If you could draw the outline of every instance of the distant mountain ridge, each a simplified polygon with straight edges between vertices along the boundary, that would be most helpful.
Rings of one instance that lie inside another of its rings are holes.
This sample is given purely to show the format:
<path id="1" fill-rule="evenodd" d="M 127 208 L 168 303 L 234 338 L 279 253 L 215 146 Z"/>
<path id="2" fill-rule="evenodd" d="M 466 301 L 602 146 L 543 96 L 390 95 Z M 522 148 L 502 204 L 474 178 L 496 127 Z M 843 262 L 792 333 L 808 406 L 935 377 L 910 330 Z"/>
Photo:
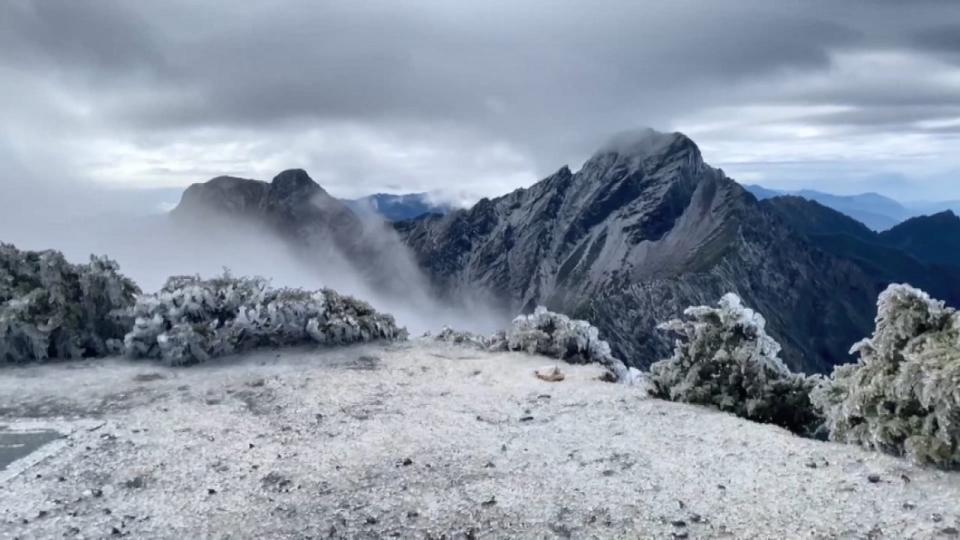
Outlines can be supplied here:
<path id="1" fill-rule="evenodd" d="M 869 193 L 847 196 L 835 195 L 813 190 L 785 191 L 775 190 L 756 185 L 743 185 L 749 191 L 761 200 L 787 195 L 797 196 L 814 201 L 850 216 L 863 224 L 876 231 L 887 230 L 915 214 L 909 209 L 900 203 L 892 199 L 876 193 Z"/>
<path id="2" fill-rule="evenodd" d="M 394 194 L 379 193 L 356 199 L 343 199 L 347 207 L 356 212 L 371 212 L 379 215 L 388 221 L 398 221 L 417 218 L 426 214 L 446 214 L 453 210 L 454 206 L 437 201 L 428 193 Z"/>

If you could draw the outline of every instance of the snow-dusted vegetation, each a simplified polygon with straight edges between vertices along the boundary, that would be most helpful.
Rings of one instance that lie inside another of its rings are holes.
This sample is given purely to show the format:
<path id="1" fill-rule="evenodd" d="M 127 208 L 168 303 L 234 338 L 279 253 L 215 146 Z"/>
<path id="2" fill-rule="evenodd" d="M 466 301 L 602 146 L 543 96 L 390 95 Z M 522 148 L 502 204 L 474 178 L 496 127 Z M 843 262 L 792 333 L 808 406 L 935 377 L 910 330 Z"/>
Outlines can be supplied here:
<path id="1" fill-rule="evenodd" d="M 765 320 L 760 314 L 744 306 L 737 294 L 729 293 L 720 300 L 717 307 L 701 306 L 686 308 L 683 319 L 677 319 L 661 324 L 659 329 L 677 334 L 673 356 L 652 365 L 650 373 L 655 395 L 669 400 L 708 405 L 760 422 L 777 424 L 800 433 L 811 433 L 819 423 L 808 394 L 820 378 L 792 373 L 778 357 L 780 346 L 765 330 Z"/>
<path id="2" fill-rule="evenodd" d="M 491 351 L 504 350 L 525 352 L 534 355 L 541 355 L 578 364 L 596 363 L 607 368 L 614 380 L 621 382 L 637 382 L 639 371 L 627 368 L 621 360 L 613 356 L 609 344 L 599 337 L 599 330 L 586 321 L 572 319 L 562 314 L 551 312 L 539 305 L 532 314 L 516 316 L 509 328 L 489 336 L 484 336 L 445 327 L 434 339 L 455 344 L 467 345 Z"/>
<path id="3" fill-rule="evenodd" d="M 225 275 L 207 280 L 191 276 L 172 277 L 158 293 L 141 296 L 134 307 L 135 322 L 132 330 L 125 338 L 126 351 L 130 356 L 157 358 L 171 365 L 186 365 L 205 361 L 209 358 L 260 347 L 271 347 L 314 342 L 333 345 L 404 338 L 407 332 L 397 326 L 392 316 L 379 313 L 366 303 L 327 289 L 312 292 L 298 289 L 274 289 L 263 279 Z"/>
<path id="4" fill-rule="evenodd" d="M 130 327 L 131 320 L 125 316 L 125 309 L 130 307 L 138 290 L 134 283 L 120 274 L 116 263 L 106 258 L 92 256 L 88 264 L 71 264 L 57 251 L 22 251 L 9 244 L 0 244 L 0 363 L 17 363 L 98 356 L 118 351 L 121 339 Z"/>
<path id="5" fill-rule="evenodd" d="M 851 353 L 860 355 L 857 363 L 837 367 L 829 380 L 815 390 L 812 397 L 815 404 L 823 410 L 831 440 L 854 443 L 870 448 L 898 455 L 905 455 L 920 463 L 929 463 L 946 468 L 960 468 L 960 313 L 931 298 L 924 292 L 906 285 L 892 285 L 879 296 L 875 330 L 872 336 L 854 345 Z"/>
<path id="6" fill-rule="evenodd" d="M 572 319 L 564 315 L 548 311 L 544 306 L 538 306 L 532 314 L 519 316 L 513 320 L 512 324 L 505 332 L 503 345 L 507 350 L 520 351 L 561 359 L 571 363 L 596 363 L 607 367 L 618 381 L 628 378 L 629 374 L 623 362 L 613 356 L 609 344 L 605 341 L 599 338 L 599 330 L 586 321 Z"/>

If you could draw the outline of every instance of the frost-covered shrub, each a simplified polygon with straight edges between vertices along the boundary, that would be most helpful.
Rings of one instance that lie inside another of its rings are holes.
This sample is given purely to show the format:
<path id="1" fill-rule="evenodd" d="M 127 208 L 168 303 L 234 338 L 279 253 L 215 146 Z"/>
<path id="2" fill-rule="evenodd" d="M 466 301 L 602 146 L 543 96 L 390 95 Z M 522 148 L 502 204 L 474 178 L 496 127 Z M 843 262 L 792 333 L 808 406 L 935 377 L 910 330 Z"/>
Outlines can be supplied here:
<path id="1" fill-rule="evenodd" d="M 124 311 L 132 305 L 138 289 L 134 283 L 120 274 L 116 263 L 106 258 L 92 256 L 88 264 L 71 264 L 57 251 L 22 251 L 9 244 L 0 244 L 0 364 L 100 356 L 117 351 L 132 321 Z"/>
<path id="2" fill-rule="evenodd" d="M 311 342 L 333 345 L 406 338 L 406 331 L 397 326 L 392 316 L 378 313 L 366 303 L 327 289 L 313 292 L 296 289 L 272 289 L 263 278 L 235 277 L 225 274 L 217 278 L 205 280 L 195 276 L 173 276 L 157 294 L 140 296 L 134 308 L 135 322 L 132 330 L 125 336 L 125 349 L 133 357 L 159 358 L 171 365 L 184 365 L 202 362 L 210 358 L 255 348 L 302 344 Z"/>
<path id="3" fill-rule="evenodd" d="M 466 331 L 462 331 L 456 330 L 448 326 L 444 326 L 438 334 L 434 338 L 434 340 L 458 345 L 470 346 L 484 350 L 506 350 L 497 344 L 504 343 L 502 337 L 498 340 L 497 336 L 503 334 L 501 333 L 490 336 L 485 336 Z"/>
<path id="4" fill-rule="evenodd" d="M 737 294 L 729 293 L 720 300 L 717 307 L 704 306 L 690 307 L 684 311 L 684 317 L 661 324 L 658 329 L 671 332 L 678 336 L 672 356 L 651 365 L 650 373 L 655 395 L 670 400 L 709 405 L 755 421 L 776 424 L 801 433 L 812 433 L 819 422 L 809 398 L 809 392 L 820 378 L 792 373 L 779 358 L 780 345 L 766 333 L 764 317 L 743 305 Z"/>
<path id="5" fill-rule="evenodd" d="M 599 330 L 586 321 L 571 319 L 564 315 L 548 311 L 544 306 L 538 306 L 533 314 L 517 316 L 508 329 L 486 336 L 454 330 L 446 326 L 434 339 L 438 341 L 471 346 L 490 351 L 518 351 L 551 357 L 573 363 L 598 363 L 609 369 L 613 380 L 632 384 L 641 378 L 637 370 L 628 370 L 623 362 L 613 356 L 609 344 L 599 338 Z"/>
<path id="6" fill-rule="evenodd" d="M 524 351 L 530 354 L 538 354 L 564 360 L 571 363 L 596 363 L 607 367 L 618 381 L 628 377 L 628 371 L 623 362 L 612 355 L 610 345 L 599 337 L 599 330 L 588 322 L 580 320 L 574 320 L 564 315 L 548 311 L 544 306 L 538 306 L 533 314 L 517 316 L 501 339 L 493 338 L 493 342 L 513 351 Z"/>
<path id="7" fill-rule="evenodd" d="M 897 455 L 906 455 L 915 461 L 952 469 L 960 468 L 960 313 L 929 297 L 926 293 L 906 285 L 892 285 L 879 296 L 875 330 L 872 336 L 854 345 L 850 353 L 860 355 L 857 363 L 836 367 L 830 379 L 813 391 L 812 400 L 823 410 L 831 440 L 854 443 Z"/>

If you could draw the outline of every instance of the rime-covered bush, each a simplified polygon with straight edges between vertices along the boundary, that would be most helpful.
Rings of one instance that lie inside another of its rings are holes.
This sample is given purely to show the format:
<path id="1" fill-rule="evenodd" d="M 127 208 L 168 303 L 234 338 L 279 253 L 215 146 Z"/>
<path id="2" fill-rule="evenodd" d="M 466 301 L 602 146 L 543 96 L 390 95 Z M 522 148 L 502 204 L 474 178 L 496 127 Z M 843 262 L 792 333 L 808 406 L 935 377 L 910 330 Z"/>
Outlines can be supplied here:
<path id="1" fill-rule="evenodd" d="M 0 244 L 0 363 L 17 363 L 99 356 L 118 351 L 123 337 L 132 322 L 125 310 L 133 305 L 137 287 L 133 282 L 120 274 L 116 263 L 106 258 L 92 256 L 88 264 L 71 264 L 57 251 L 22 251 L 9 244 Z"/>
<path id="2" fill-rule="evenodd" d="M 596 363 L 607 367 L 614 381 L 630 383 L 638 382 L 640 376 L 638 370 L 626 368 L 623 362 L 613 356 L 609 344 L 599 338 L 599 330 L 586 321 L 571 319 L 564 315 L 548 311 L 544 306 L 538 306 L 533 314 L 516 316 L 509 328 L 487 336 L 454 330 L 446 326 L 434 339 L 438 341 L 471 346 L 490 351 L 518 351 L 551 357 L 573 363 Z"/>
<path id="3" fill-rule="evenodd" d="M 502 332 L 491 336 L 486 336 L 466 331 L 462 331 L 456 330 L 448 326 L 444 326 L 438 334 L 434 338 L 434 340 L 458 345 L 470 346 L 484 350 L 506 350 L 497 344 L 504 343 L 502 337 L 498 340 L 497 335 L 502 335 Z"/>
<path id="4" fill-rule="evenodd" d="M 906 285 L 892 285 L 879 296 L 875 330 L 872 336 L 854 345 L 850 353 L 860 355 L 857 363 L 836 367 L 830 379 L 812 393 L 814 404 L 823 410 L 831 440 L 859 444 L 872 449 L 909 457 L 919 463 L 927 463 L 950 469 L 960 469 L 960 313 L 929 297 L 926 293 Z"/>
<path id="5" fill-rule="evenodd" d="M 135 321 L 132 329 L 125 337 L 126 352 L 131 356 L 157 358 L 171 365 L 185 365 L 203 362 L 210 358 L 261 347 L 272 347 L 312 343 L 335 345 L 406 338 L 405 330 L 397 326 L 392 316 L 378 313 L 366 303 L 327 289 L 313 292 L 290 288 L 274 289 L 263 279 L 225 275 L 205 280 L 195 276 L 173 276 L 157 294 L 140 296 L 133 310 Z"/>
<path id="6" fill-rule="evenodd" d="M 677 334 L 673 356 L 652 364 L 650 374 L 655 395 L 669 400 L 714 406 L 751 420 L 779 425 L 799 433 L 812 433 L 820 422 L 810 402 L 809 393 L 820 378 L 792 373 L 779 358 L 780 345 L 765 332 L 765 319 L 758 313 L 744 306 L 737 294 L 729 293 L 720 300 L 717 307 L 704 306 L 690 307 L 684 311 L 684 317 L 661 324 L 658 329 Z"/>
<path id="7" fill-rule="evenodd" d="M 623 362 L 613 356 L 609 344 L 599 338 L 599 330 L 586 321 L 572 319 L 564 315 L 548 311 L 544 306 L 538 306 L 532 314 L 519 316 L 513 320 L 512 324 L 505 332 L 504 340 L 506 349 L 514 351 L 524 351 L 530 354 L 538 354 L 564 360 L 571 363 L 595 363 L 603 365 L 611 371 L 615 379 L 622 380 L 628 378 L 629 373 Z"/>

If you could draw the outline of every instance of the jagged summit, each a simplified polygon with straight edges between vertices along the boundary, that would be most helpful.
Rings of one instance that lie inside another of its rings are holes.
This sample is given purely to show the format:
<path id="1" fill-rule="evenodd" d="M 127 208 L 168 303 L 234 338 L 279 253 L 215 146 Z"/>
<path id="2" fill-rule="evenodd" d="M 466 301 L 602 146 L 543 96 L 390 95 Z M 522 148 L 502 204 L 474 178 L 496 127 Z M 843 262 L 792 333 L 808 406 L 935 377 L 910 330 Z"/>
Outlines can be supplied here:
<path id="1" fill-rule="evenodd" d="M 601 154 L 614 153 L 625 156 L 646 157 L 666 153 L 676 146 L 689 144 L 696 147 L 692 140 L 680 132 L 666 133 L 657 131 L 651 128 L 643 128 L 639 129 L 623 131 L 613 136 L 594 153 L 595 156 Z"/>
<path id="2" fill-rule="evenodd" d="M 584 165 L 585 169 L 614 166 L 625 167 L 630 170 L 643 169 L 649 171 L 669 163 L 685 164 L 695 169 L 703 166 L 702 156 L 698 147 L 690 138 L 680 132 L 664 133 L 648 128 L 619 132 L 599 148 Z"/>
<path id="3" fill-rule="evenodd" d="M 321 193 L 326 194 L 326 191 L 308 175 L 306 171 L 302 169 L 289 169 L 283 171 L 275 176 L 270 184 L 270 191 L 274 193 L 278 196 L 299 195 L 309 196 L 315 193 Z"/>

